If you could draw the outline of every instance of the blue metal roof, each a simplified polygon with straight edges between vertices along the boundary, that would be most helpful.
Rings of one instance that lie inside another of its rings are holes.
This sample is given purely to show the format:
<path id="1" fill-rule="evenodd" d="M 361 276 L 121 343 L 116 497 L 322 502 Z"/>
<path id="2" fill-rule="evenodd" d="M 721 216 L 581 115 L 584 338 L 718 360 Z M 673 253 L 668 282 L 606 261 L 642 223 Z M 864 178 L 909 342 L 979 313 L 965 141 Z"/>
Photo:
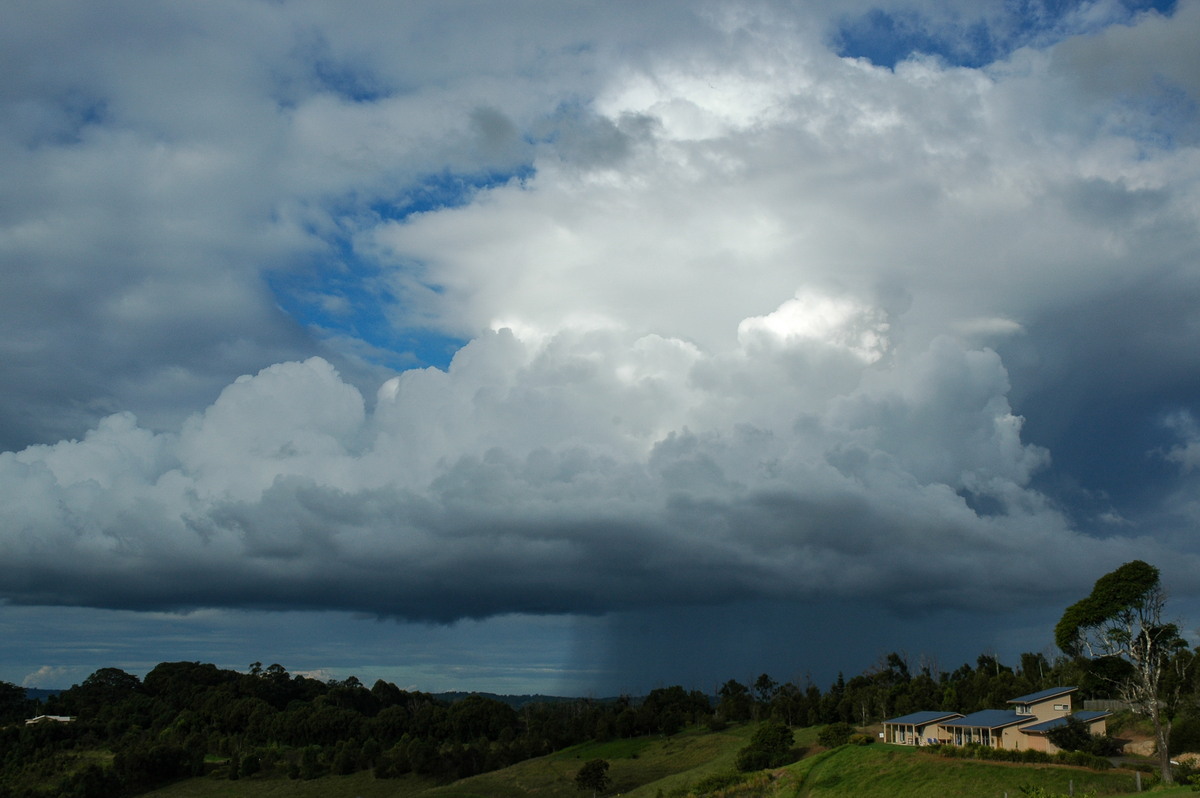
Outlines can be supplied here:
<path id="1" fill-rule="evenodd" d="M 1079 688 L 1072 686 L 1058 687 L 1050 688 L 1008 700 L 1009 704 L 1020 703 L 1024 704 L 1035 703 L 1053 697 L 1075 691 Z"/>
<path id="2" fill-rule="evenodd" d="M 980 711 L 955 720 L 949 721 L 942 725 L 949 727 L 966 727 L 995 729 L 1028 721 L 1034 719 L 1030 715 L 1018 715 L 1012 710 L 989 709 Z"/>
<path id="3" fill-rule="evenodd" d="M 1061 717 L 1024 727 L 1020 730 L 1024 733 L 1042 734 L 1066 724 L 1066 717 Z"/>
<path id="4" fill-rule="evenodd" d="M 1023 727 L 1020 731 L 1027 733 L 1041 734 L 1059 727 L 1065 725 L 1068 717 L 1064 716 L 1029 726 Z M 1073 713 L 1072 717 L 1084 723 L 1088 723 L 1113 714 L 1109 711 L 1080 711 L 1082 712 Z"/>
<path id="5" fill-rule="evenodd" d="M 918 726 L 949 719 L 961 717 L 961 713 L 942 711 L 921 711 L 890 720 L 884 721 L 885 724 L 908 725 Z"/>

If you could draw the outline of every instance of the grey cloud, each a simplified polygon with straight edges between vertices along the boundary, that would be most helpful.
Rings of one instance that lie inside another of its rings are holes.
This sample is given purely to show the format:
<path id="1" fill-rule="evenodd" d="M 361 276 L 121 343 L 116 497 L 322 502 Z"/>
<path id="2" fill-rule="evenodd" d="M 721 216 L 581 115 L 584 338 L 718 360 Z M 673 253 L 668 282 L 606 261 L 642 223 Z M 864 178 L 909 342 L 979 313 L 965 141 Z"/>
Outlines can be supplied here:
<path id="1" fill-rule="evenodd" d="M 633 154 L 635 147 L 652 146 L 656 120 L 646 115 L 629 114 L 615 120 L 600 115 L 585 113 L 577 109 L 571 109 L 556 118 L 546 134 L 553 139 L 555 154 L 569 163 L 576 164 L 585 169 L 599 169 L 619 167 Z"/>
<path id="2" fill-rule="evenodd" d="M 0 600 L 153 609 L 302 607 L 441 621 L 506 613 L 613 613 L 615 627 L 661 618 L 662 606 L 885 603 L 914 617 L 996 611 L 998 595 L 1045 599 L 1133 556 L 1166 562 L 1187 591 L 1195 557 L 1193 441 L 1161 420 L 1199 416 L 1194 123 L 1197 2 L 1094 30 L 1077 20 L 982 70 L 917 59 L 888 70 L 836 57 L 819 39 L 849 6 L 644 4 L 613 15 L 610 4 L 224 3 L 201 6 L 47 3 L 12 11 L 0 43 L 0 355 Z M 290 319 L 272 291 L 292 279 L 308 306 L 466 341 L 447 368 L 393 372 L 372 364 L 416 362 L 316 319 Z M 522 174 L 411 217 L 412 193 L 429 175 L 499 175 Z M 977 16 L 1003 27 L 1007 11 L 964 2 L 920 17 L 953 27 Z M 374 282 L 361 293 L 342 289 L 365 273 Z"/>
<path id="3" fill-rule="evenodd" d="M 684 425 L 658 441 L 643 431 L 640 441 L 591 423 L 595 405 L 618 407 L 629 387 L 611 379 L 631 345 L 621 334 L 533 346 L 498 335 L 471 344 L 481 350 L 453 365 L 448 375 L 432 371 L 407 374 L 408 392 L 383 395 L 373 418 L 364 414 L 362 398 L 323 361 L 278 365 L 231 385 L 210 409 L 188 421 L 179 435 L 151 435 L 126 416 L 112 419 L 86 440 L 3 455 L 6 491 L 22 500 L 5 502 L 3 594 L 9 601 L 162 610 L 215 607 L 340 609 L 408 619 L 443 621 L 508 613 L 594 613 L 761 598 L 880 597 L 917 582 L 932 586 L 900 601 L 901 605 L 981 608 L 1017 583 L 1032 602 L 1046 574 L 1029 562 L 1055 554 L 1104 564 L 1131 551 L 1132 542 L 1083 538 L 1027 484 L 1042 455 L 1021 441 L 1004 399 L 1007 383 L 998 358 L 941 344 L 927 355 L 937 365 L 896 372 L 868 392 L 852 392 L 844 408 L 796 427 L 785 414 L 768 427 L 711 425 L 693 432 Z M 442 439 L 435 451 L 410 452 L 397 417 L 381 410 L 424 384 L 451 380 L 438 424 L 467 435 Z M 958 493 L 965 488 L 994 498 L 996 511 L 979 516 Z M 580 344 L 591 355 L 586 371 L 569 368 Z M 478 355 L 510 347 L 508 368 Z M 779 390 L 814 373 L 776 375 Z M 689 397 L 699 406 L 723 400 L 710 391 Z M 771 362 L 750 357 L 745 367 L 772 371 Z M 947 422 L 943 438 L 924 415 Z M 660 407 L 660 417 L 689 409 Z M 539 435 L 544 423 L 563 430 Z"/>
<path id="4" fill-rule="evenodd" d="M 489 107 L 480 107 L 471 113 L 471 120 L 472 124 L 480 136 L 484 147 L 491 150 L 500 151 L 506 150 L 517 144 L 519 139 L 519 130 L 507 116 L 497 109 Z"/>
<path id="5" fill-rule="evenodd" d="M 12 11 L 0 46 L 8 65 L 0 79 L 0 150 L 6 163 L 0 232 L 0 379 L 6 387 L 0 406 L 0 445 L 7 449 L 79 435 L 107 413 L 130 409 L 154 428 L 171 428 L 239 374 L 317 352 L 337 361 L 343 372 L 377 383 L 379 372 L 357 359 L 363 348 L 300 326 L 280 312 L 262 280 L 265 272 L 304 268 L 328 250 L 322 236 L 337 228 L 348 201 L 351 218 L 377 199 L 393 201 L 416 177 L 449 169 L 504 171 L 525 157 L 516 125 L 555 107 L 563 91 L 551 76 L 577 60 L 563 53 L 544 62 L 535 51 L 523 56 L 524 88 L 489 75 L 508 76 L 513 65 L 497 58 L 526 29 L 515 14 L 493 14 L 488 37 L 448 41 L 429 36 L 457 14 L 484 14 L 478 7 L 336 9 L 325 4 L 256 5 L 232 2 L 188 9 L 121 2 L 99 11 L 75 4 L 46 4 Z M 471 111 L 492 102 L 489 120 L 509 120 L 499 141 L 495 123 L 479 142 L 469 135 Z M 578 35 L 543 19 L 542 30 L 566 45 Z M 579 75 L 567 68 L 560 83 L 568 87 Z M 442 81 L 440 94 L 425 88 Z"/>

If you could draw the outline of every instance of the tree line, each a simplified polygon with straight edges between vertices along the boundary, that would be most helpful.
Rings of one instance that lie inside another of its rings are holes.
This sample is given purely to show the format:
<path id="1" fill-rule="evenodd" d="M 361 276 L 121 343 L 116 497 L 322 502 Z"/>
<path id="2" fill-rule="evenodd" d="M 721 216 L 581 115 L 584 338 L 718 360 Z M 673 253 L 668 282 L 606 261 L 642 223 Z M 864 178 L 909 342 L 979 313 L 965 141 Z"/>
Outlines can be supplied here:
<path id="1" fill-rule="evenodd" d="M 130 795 L 172 780 L 213 771 L 206 759 L 221 758 L 217 776 L 250 779 L 269 773 L 306 779 L 370 769 L 378 779 L 413 774 L 446 781 L 500 768 L 588 740 L 672 734 L 698 724 L 717 730 L 728 724 L 771 719 L 789 727 L 844 723 L 859 726 L 919 709 L 953 709 L 964 712 L 1002 705 L 1008 698 L 1058 683 L 1088 681 L 1066 657 L 1050 664 L 1042 654 L 1023 655 L 1019 667 L 1009 667 L 988 654 L 949 672 L 936 672 L 928 662 L 914 668 L 904 656 L 894 652 L 869 671 L 847 680 L 840 676 L 824 692 L 810 682 L 778 682 L 765 673 L 745 683 L 730 679 L 711 695 L 677 686 L 655 689 L 645 696 L 529 703 L 517 710 L 501 700 L 473 694 L 453 703 L 378 680 L 369 688 L 356 679 L 322 681 L 288 673 L 281 665 L 253 665 L 244 673 L 197 662 L 161 663 L 141 679 L 116 668 L 102 668 L 77 685 L 40 703 L 24 700 L 21 688 L 0 684 L 1 794 L 22 798 Z M 72 723 L 23 724 L 25 718 L 42 713 L 75 717 Z M 110 762 L 88 761 L 88 751 L 111 751 Z"/>
<path id="2" fill-rule="evenodd" d="M 198 662 L 163 662 L 141 678 L 116 668 L 102 668 L 68 690 L 39 702 L 26 699 L 24 689 L 0 681 L 0 796 L 19 798 L 117 796 L 134 794 L 175 779 L 202 774 L 231 779 L 281 775 L 303 780 L 370 769 L 378 779 L 414 774 L 440 780 L 457 779 L 500 768 L 585 741 L 673 734 L 695 724 L 718 730 L 732 723 L 771 721 L 774 727 L 826 726 L 850 729 L 921 710 L 974 711 L 1005 706 L 1007 699 L 1055 686 L 1076 685 L 1081 699 L 1130 695 L 1131 678 L 1146 672 L 1147 657 L 1155 668 L 1153 719 L 1169 752 L 1200 749 L 1200 696 L 1194 652 L 1181 642 L 1176 630 L 1149 617 L 1147 634 L 1130 636 L 1131 617 L 1159 599 L 1157 571 L 1140 562 L 1099 580 L 1092 596 L 1069 608 L 1056 631 L 1062 653 L 1051 660 L 1043 653 L 1023 653 L 1012 666 L 987 653 L 948 672 L 926 657 L 915 661 L 894 651 L 863 673 L 846 680 L 842 674 L 824 691 L 807 679 L 780 682 L 765 673 L 743 682 L 731 678 L 710 694 L 676 685 L 657 689 L 642 697 L 537 701 L 516 708 L 495 698 L 475 694 L 451 701 L 379 680 L 369 688 L 356 678 L 324 681 L 290 673 L 280 665 L 253 663 L 245 673 Z M 24 719 L 39 714 L 73 716 L 74 722 L 25 725 Z M 1115 635 L 1117 650 L 1103 648 L 1103 634 Z M 766 762 L 778 754 L 768 741 Z"/>

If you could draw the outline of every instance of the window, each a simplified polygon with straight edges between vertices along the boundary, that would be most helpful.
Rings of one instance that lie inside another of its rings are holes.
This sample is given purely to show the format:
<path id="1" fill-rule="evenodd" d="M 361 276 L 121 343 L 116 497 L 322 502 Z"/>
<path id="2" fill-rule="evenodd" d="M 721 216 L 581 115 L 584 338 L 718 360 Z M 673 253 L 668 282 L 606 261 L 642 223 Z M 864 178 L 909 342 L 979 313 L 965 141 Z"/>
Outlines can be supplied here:
<path id="1" fill-rule="evenodd" d="M 1057 711 L 1069 711 L 1071 705 L 1063 703 L 1064 704 L 1055 704 L 1053 708 Z"/>

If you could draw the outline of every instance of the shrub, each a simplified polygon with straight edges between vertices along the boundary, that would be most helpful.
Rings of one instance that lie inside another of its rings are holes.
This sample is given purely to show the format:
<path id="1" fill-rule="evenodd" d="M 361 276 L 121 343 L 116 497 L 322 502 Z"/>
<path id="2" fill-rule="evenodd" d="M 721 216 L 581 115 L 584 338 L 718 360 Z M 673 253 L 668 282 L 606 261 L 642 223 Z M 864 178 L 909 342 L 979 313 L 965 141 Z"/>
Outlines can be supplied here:
<path id="1" fill-rule="evenodd" d="M 749 744 L 738 752 L 735 765 L 739 771 L 745 772 L 779 766 L 792 760 L 793 731 L 787 726 L 777 721 L 767 721 L 756 730 Z"/>
<path id="2" fill-rule="evenodd" d="M 725 730 L 728 726 L 728 723 L 718 715 L 714 714 L 707 717 L 706 722 L 707 727 L 710 731 L 717 732 Z"/>
<path id="3" fill-rule="evenodd" d="M 917 749 L 921 753 L 940 756 L 944 758 L 953 758 L 956 754 L 953 746 L 937 743 L 930 745 L 921 747 Z"/>
<path id="4" fill-rule="evenodd" d="M 1053 755 L 1034 750 L 1021 750 L 1001 749 L 975 744 L 970 744 L 961 747 L 946 745 L 928 747 L 921 750 L 948 758 L 960 758 L 1032 764 L 1041 764 L 1054 762 L 1100 770 L 1108 769 L 1112 766 L 1108 759 L 1081 751 L 1073 752 L 1061 751 Z"/>
<path id="5" fill-rule="evenodd" d="M 766 769 L 772 766 L 770 755 L 766 752 L 749 746 L 740 750 L 737 755 L 735 761 L 735 766 L 739 771 L 744 772 Z"/>
<path id="6" fill-rule="evenodd" d="M 1065 764 L 1077 766 L 1086 767 L 1097 770 L 1102 770 L 1112 768 L 1111 762 L 1107 759 L 1082 751 L 1061 751 L 1054 755 L 1054 759 Z"/>
<path id="7" fill-rule="evenodd" d="M 872 744 L 875 738 L 869 734 L 857 733 L 849 736 L 848 743 L 861 746 Z"/>
<path id="8" fill-rule="evenodd" d="M 606 760 L 600 759 L 592 759 L 584 764 L 576 774 L 575 782 L 579 791 L 590 791 L 594 794 L 605 791 L 611 784 L 611 777 L 607 774 L 610 766 Z"/>
<path id="9" fill-rule="evenodd" d="M 262 762 L 259 756 L 255 753 L 251 753 L 244 757 L 241 762 L 241 775 L 249 777 L 254 775 L 262 770 Z"/>
<path id="10" fill-rule="evenodd" d="M 1048 732 L 1048 737 L 1053 744 L 1064 751 L 1081 751 L 1097 756 L 1110 756 L 1116 754 L 1119 749 L 1119 744 L 1111 737 L 1107 735 L 1092 735 L 1087 725 L 1073 717 L 1068 717 L 1066 723 Z"/>
<path id="11" fill-rule="evenodd" d="M 1022 794 L 1031 798 L 1068 798 L 1067 794 L 1050 792 L 1044 788 L 1030 785 L 1024 785 L 1019 788 Z M 1078 798 L 1095 798 L 1097 792 L 1093 791 L 1089 791 L 1081 794 Z"/>
<path id="12" fill-rule="evenodd" d="M 1200 717 L 1190 716 L 1175 720 L 1171 732 L 1169 749 L 1172 756 L 1189 751 L 1200 751 Z"/>
<path id="13" fill-rule="evenodd" d="M 828 748 L 832 748 L 848 743 L 855 730 L 850 724 L 843 722 L 838 722 L 825 726 L 818 734 L 818 740 L 819 744 Z"/>
<path id="14" fill-rule="evenodd" d="M 693 789 L 694 792 L 701 795 L 714 792 L 743 783 L 748 777 L 745 775 L 737 773 L 729 773 L 725 774 L 714 774 L 704 778 L 697 782 Z"/>

